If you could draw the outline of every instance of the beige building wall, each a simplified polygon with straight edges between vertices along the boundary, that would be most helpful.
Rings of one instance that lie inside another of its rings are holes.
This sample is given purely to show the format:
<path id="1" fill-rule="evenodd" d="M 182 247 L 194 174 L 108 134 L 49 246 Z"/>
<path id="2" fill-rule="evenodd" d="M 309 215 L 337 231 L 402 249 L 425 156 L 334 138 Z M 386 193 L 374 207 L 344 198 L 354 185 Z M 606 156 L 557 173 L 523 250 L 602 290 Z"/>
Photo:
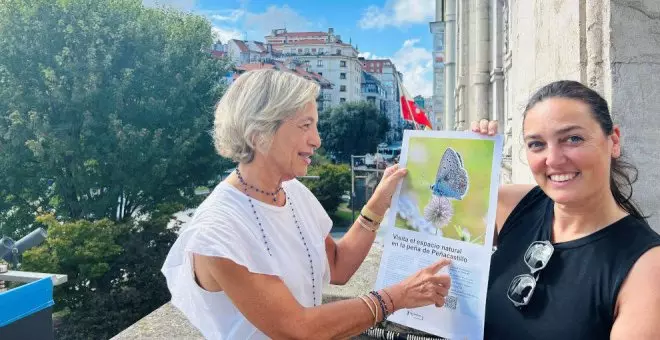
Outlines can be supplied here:
<path id="1" fill-rule="evenodd" d="M 516 0 L 444 0 L 457 2 L 457 36 L 456 129 L 466 129 L 470 121 L 486 116 L 501 121 L 500 126 L 506 137 L 502 178 L 503 182 L 534 183 L 526 159 L 522 141 L 522 112 L 529 97 L 540 87 L 555 80 L 568 79 L 581 81 L 602 94 L 609 101 L 614 120 L 622 127 L 624 156 L 639 168 L 639 179 L 634 188 L 634 197 L 645 213 L 653 215 L 648 222 L 660 232 L 660 191 L 656 187 L 660 180 L 660 75 L 660 0 L 548 0 L 538 1 Z M 504 72 L 504 90 L 502 95 L 494 94 L 493 86 L 499 69 Z M 485 64 L 490 72 L 487 86 L 483 85 Z M 503 106 L 503 114 L 494 109 L 498 104 Z M 484 63 L 484 49 L 489 52 Z"/>

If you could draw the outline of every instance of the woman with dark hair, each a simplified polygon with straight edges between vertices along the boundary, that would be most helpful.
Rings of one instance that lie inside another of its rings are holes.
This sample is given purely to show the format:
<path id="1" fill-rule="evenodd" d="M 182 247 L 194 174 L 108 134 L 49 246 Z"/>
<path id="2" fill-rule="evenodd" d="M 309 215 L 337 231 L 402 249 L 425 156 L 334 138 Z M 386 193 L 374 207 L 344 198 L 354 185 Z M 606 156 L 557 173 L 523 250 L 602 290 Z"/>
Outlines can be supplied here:
<path id="1" fill-rule="evenodd" d="M 492 257 L 486 310 L 485 333 L 487 339 L 660 339 L 660 236 L 650 228 L 643 215 L 631 199 L 637 169 L 621 160 L 620 129 L 612 123 L 607 102 L 597 93 L 576 81 L 558 81 L 547 85 L 533 95 L 524 111 L 523 134 L 528 163 L 537 185 L 505 185 L 500 188 L 496 220 L 496 250 Z M 472 124 L 471 131 L 493 135 L 498 122 L 483 120 Z M 633 170 L 634 176 L 629 175 L 628 170 Z"/>

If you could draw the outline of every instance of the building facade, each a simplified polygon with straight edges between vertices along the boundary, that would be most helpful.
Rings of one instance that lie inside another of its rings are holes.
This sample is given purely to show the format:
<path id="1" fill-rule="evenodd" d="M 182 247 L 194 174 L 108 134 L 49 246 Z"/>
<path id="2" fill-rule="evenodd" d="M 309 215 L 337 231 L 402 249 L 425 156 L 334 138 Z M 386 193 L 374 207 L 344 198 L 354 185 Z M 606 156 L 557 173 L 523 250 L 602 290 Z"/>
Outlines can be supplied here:
<path id="1" fill-rule="evenodd" d="M 227 42 L 225 49 L 229 58 L 234 65 L 240 65 L 252 63 L 256 63 L 273 59 L 278 59 L 280 56 L 273 52 L 272 48 L 266 44 L 256 41 L 247 41 L 232 39 Z"/>
<path id="2" fill-rule="evenodd" d="M 400 106 L 399 81 L 403 76 L 390 59 L 369 60 L 359 57 L 357 48 L 342 41 L 341 36 L 336 34 L 333 28 L 329 28 L 327 32 L 290 32 L 285 29 L 274 29 L 265 39 L 265 43 L 254 41 L 230 40 L 224 45 L 217 43 L 213 46 L 214 55 L 227 57 L 241 71 L 255 68 L 254 64 L 265 64 L 259 67 L 272 67 L 279 68 L 281 64 L 290 69 L 299 68 L 323 78 L 322 98 L 319 102 L 319 111 L 348 102 L 371 101 L 387 115 L 390 121 L 390 129 L 386 138 L 387 143 L 400 140 L 404 123 L 401 117 Z M 289 64 L 296 64 L 295 68 Z"/>
<path id="3" fill-rule="evenodd" d="M 333 92 L 329 100 L 331 107 L 346 102 L 356 102 L 362 100 L 361 86 L 362 82 L 362 68 L 358 58 L 358 50 L 350 44 L 344 43 L 339 35 L 334 35 L 334 31 L 331 27 L 327 32 L 289 32 L 285 29 L 279 29 L 273 30 L 271 35 L 265 37 L 266 41 L 275 52 L 286 58 L 294 58 L 307 65 L 307 70 L 319 74 L 334 84 Z"/>
<path id="4" fill-rule="evenodd" d="M 385 92 L 385 98 L 384 111 L 390 120 L 391 128 L 387 138 L 389 142 L 400 140 L 402 136 L 402 131 L 404 124 L 401 114 L 400 107 L 399 79 L 404 77 L 396 68 L 395 64 L 390 59 L 372 59 L 368 60 L 363 58 L 359 58 L 362 65 L 363 70 L 373 76 L 380 81 Z"/>
<path id="5" fill-rule="evenodd" d="M 255 63 L 251 63 L 240 65 L 235 68 L 237 72 L 235 75 L 237 77 L 241 74 L 248 71 L 260 69 L 274 69 L 286 72 L 294 73 L 317 83 L 320 88 L 320 92 L 317 98 L 317 108 L 320 112 L 330 107 L 329 98 L 332 94 L 334 85 L 329 81 L 319 74 L 307 71 L 307 65 L 295 59 L 288 59 L 283 61 L 275 60 L 267 60 Z"/>
<path id="6" fill-rule="evenodd" d="M 624 157 L 639 168 L 638 181 L 635 185 L 633 197 L 640 205 L 644 213 L 651 215 L 649 222 L 656 230 L 660 230 L 660 192 L 648 184 L 660 181 L 660 160 L 658 148 L 660 144 L 660 120 L 653 119 L 660 110 L 660 84 L 652 78 L 660 72 L 660 45 L 657 41 L 660 13 L 656 0 L 621 1 L 599 0 L 563 1 L 559 0 L 535 1 L 490 0 L 436 0 L 436 5 L 443 6 L 442 21 L 455 20 L 456 30 L 445 30 L 445 34 L 455 37 L 456 75 L 453 89 L 455 106 L 445 106 L 445 118 L 450 120 L 451 129 L 465 130 L 471 121 L 483 118 L 497 119 L 505 140 L 502 182 L 535 183 L 525 159 L 525 149 L 522 140 L 522 112 L 528 99 L 537 89 L 550 82 L 564 79 L 580 81 L 600 93 L 608 101 L 615 123 L 621 126 Z"/>

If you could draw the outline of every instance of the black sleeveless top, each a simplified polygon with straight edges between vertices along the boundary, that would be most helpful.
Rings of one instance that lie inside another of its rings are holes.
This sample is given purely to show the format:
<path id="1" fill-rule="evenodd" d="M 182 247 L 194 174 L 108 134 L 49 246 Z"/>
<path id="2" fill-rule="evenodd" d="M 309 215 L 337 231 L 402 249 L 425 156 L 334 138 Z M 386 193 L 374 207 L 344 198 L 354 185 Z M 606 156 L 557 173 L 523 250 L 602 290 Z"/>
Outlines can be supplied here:
<path id="1" fill-rule="evenodd" d="M 546 267 L 541 271 L 536 288 L 527 306 L 516 308 L 506 295 L 510 283 L 515 276 L 531 272 L 523 260 L 523 256 L 532 241 L 550 240 L 554 202 L 537 186 L 529 192 L 513 210 L 503 226 L 497 242 L 498 247 L 492 256 L 486 306 L 485 340 L 544 339 L 608 339 L 614 320 L 614 311 L 618 292 L 631 267 L 641 255 L 652 247 L 660 245 L 660 236 L 645 223 L 629 215 L 606 227 L 585 237 L 571 241 L 553 244 L 555 250 Z"/>

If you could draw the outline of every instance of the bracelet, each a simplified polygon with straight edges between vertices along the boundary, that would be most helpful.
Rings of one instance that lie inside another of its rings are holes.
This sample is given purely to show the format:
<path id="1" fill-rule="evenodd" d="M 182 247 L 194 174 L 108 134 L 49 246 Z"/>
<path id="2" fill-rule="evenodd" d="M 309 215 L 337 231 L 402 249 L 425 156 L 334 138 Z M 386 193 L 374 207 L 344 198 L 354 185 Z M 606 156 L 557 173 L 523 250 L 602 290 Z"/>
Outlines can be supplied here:
<path id="1" fill-rule="evenodd" d="M 392 313 L 394 313 L 395 307 L 394 301 L 393 300 L 391 296 L 386 290 L 387 289 L 382 289 L 382 291 L 386 294 L 390 301 L 392 306 Z"/>
<path id="2" fill-rule="evenodd" d="M 361 212 L 360 215 L 362 217 L 371 223 L 375 222 L 374 221 L 363 214 Z"/>
<path id="3" fill-rule="evenodd" d="M 384 218 L 384 216 L 378 215 L 373 212 L 365 205 L 362 209 L 360 214 L 364 216 L 364 217 L 372 222 L 377 223 L 381 223 Z"/>
<path id="4" fill-rule="evenodd" d="M 374 303 L 375 314 L 376 316 L 374 320 L 374 325 L 373 325 L 375 328 L 378 322 L 378 303 L 372 298 L 370 294 L 366 294 L 367 298 Z"/>
<path id="5" fill-rule="evenodd" d="M 357 222 L 365 229 L 372 232 L 376 232 L 379 228 L 379 225 L 374 225 L 371 227 L 366 224 L 358 217 Z"/>
<path id="6" fill-rule="evenodd" d="M 378 292 L 374 291 L 371 291 L 370 294 L 375 296 L 377 299 L 381 308 L 381 309 L 383 316 L 383 322 L 389 315 L 389 311 L 381 296 Z"/>
<path id="7" fill-rule="evenodd" d="M 359 296 L 359 297 L 367 306 L 372 314 L 372 315 L 374 318 L 374 325 L 375 325 L 377 320 L 376 318 L 376 314 L 374 310 L 371 305 L 364 296 Z"/>

